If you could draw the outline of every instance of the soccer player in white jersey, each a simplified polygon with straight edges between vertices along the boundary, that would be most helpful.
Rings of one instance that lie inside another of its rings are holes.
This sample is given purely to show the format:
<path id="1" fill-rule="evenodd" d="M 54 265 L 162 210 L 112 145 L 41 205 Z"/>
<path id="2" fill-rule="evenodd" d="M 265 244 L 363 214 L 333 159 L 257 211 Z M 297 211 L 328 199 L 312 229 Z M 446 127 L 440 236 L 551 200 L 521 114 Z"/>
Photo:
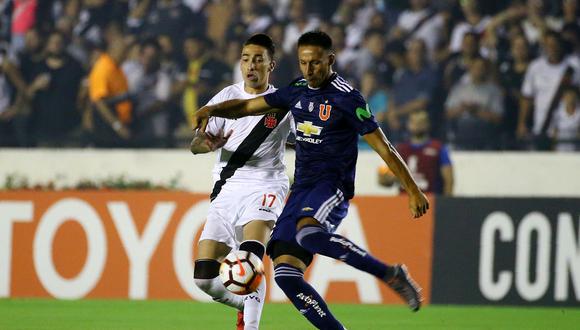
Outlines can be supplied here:
<path id="1" fill-rule="evenodd" d="M 284 156 L 285 144 L 290 130 L 291 120 L 289 112 L 253 117 L 246 117 L 235 120 L 213 117 L 209 120 L 205 133 L 196 133 L 191 144 L 191 151 L 195 154 L 217 151 L 217 161 L 213 171 L 214 183 L 206 224 L 199 240 L 194 272 L 194 279 L 197 286 L 212 297 L 216 301 L 238 309 L 238 318 L 237 329 L 258 329 L 261 313 L 265 298 L 266 285 L 264 279 L 256 292 L 245 296 L 238 296 L 226 290 L 219 278 L 220 261 L 233 249 L 245 250 L 263 258 L 267 241 L 276 220 L 281 213 L 289 186 L 288 178 L 285 173 Z M 277 90 L 269 83 L 269 76 L 275 66 L 274 57 L 275 47 L 270 37 L 264 34 L 256 34 L 248 39 L 244 44 L 241 56 L 240 67 L 243 77 L 243 82 L 226 87 L 211 99 L 208 104 L 214 104 L 233 99 L 247 99 L 267 94 Z"/>

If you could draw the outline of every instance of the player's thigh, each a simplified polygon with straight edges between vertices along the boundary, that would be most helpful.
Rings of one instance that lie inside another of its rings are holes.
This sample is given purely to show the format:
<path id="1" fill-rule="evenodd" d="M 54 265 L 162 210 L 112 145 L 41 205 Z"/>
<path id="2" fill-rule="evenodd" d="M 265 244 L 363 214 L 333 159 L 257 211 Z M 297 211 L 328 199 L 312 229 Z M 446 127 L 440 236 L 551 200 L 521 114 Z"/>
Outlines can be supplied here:
<path id="1" fill-rule="evenodd" d="M 266 244 L 270 236 L 273 226 L 274 228 L 275 221 L 273 220 L 266 221 L 262 220 L 253 220 L 243 225 L 243 240 L 254 240 L 259 241 L 264 244 Z"/>
<path id="2" fill-rule="evenodd" d="M 231 247 L 222 242 L 217 241 L 209 239 L 205 239 L 198 242 L 197 251 L 197 255 L 196 260 L 208 259 L 219 260 L 223 258 L 231 251 Z"/>
<path id="3" fill-rule="evenodd" d="M 266 244 L 274 224 L 282 212 L 288 188 L 286 184 L 282 184 L 265 186 L 257 186 L 247 193 L 244 198 L 238 201 L 242 206 L 239 218 L 236 221 L 236 228 L 242 228 L 242 240 L 257 240 Z"/>
<path id="4" fill-rule="evenodd" d="M 232 206 L 227 199 L 222 199 L 218 198 L 212 202 L 208 211 L 206 222 L 198 242 L 197 251 L 197 259 L 220 259 L 226 255 L 231 249 L 236 247 L 234 220 L 231 214 L 230 210 Z"/>

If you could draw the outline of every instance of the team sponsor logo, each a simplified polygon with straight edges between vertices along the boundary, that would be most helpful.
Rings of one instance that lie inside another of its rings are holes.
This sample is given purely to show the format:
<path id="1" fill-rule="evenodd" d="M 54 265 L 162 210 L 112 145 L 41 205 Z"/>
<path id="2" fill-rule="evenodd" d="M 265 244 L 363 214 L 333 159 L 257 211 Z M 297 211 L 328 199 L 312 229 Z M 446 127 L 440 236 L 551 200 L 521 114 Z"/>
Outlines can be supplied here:
<path id="1" fill-rule="evenodd" d="M 256 295 L 248 295 L 244 297 L 243 300 L 245 302 L 249 300 L 254 300 L 258 302 L 259 303 L 261 303 L 261 299 Z"/>
<path id="2" fill-rule="evenodd" d="M 275 128 L 277 124 L 277 120 L 275 114 L 267 114 L 264 118 L 264 126 L 270 129 Z"/>
<path id="3" fill-rule="evenodd" d="M 358 106 L 356 110 L 356 114 L 357 118 L 361 121 L 365 121 L 363 120 L 368 119 L 371 117 L 371 112 L 367 103 L 365 108 L 359 107 Z"/>
<path id="4" fill-rule="evenodd" d="M 268 212 L 270 213 L 274 213 L 273 212 L 271 209 L 262 207 L 257 210 L 261 211 Z"/>
<path id="5" fill-rule="evenodd" d="M 298 294 L 297 293 L 296 297 L 301 300 L 305 302 L 307 308 L 305 309 L 300 309 L 300 313 L 304 314 L 308 312 L 309 308 L 313 308 L 318 314 L 321 317 L 325 317 L 326 313 L 324 312 L 320 306 L 318 301 L 317 300 L 312 298 L 312 296 L 307 296 L 302 292 Z"/>
<path id="6" fill-rule="evenodd" d="M 306 121 L 301 123 L 298 123 L 297 127 L 297 131 L 301 132 L 303 136 L 297 136 L 295 140 L 315 144 L 320 144 L 322 141 L 322 139 L 318 139 L 311 136 L 319 136 L 323 127 L 314 125 L 311 121 Z"/>
<path id="7" fill-rule="evenodd" d="M 336 242 L 340 244 L 345 248 L 349 249 L 349 250 L 358 254 L 364 257 L 365 256 L 367 255 L 367 252 L 359 248 L 351 242 L 346 240 L 342 238 L 335 237 L 331 237 L 330 240 L 332 242 Z"/>
<path id="8" fill-rule="evenodd" d="M 295 108 L 300 109 L 302 109 L 301 103 L 302 102 L 298 101 L 295 106 Z"/>

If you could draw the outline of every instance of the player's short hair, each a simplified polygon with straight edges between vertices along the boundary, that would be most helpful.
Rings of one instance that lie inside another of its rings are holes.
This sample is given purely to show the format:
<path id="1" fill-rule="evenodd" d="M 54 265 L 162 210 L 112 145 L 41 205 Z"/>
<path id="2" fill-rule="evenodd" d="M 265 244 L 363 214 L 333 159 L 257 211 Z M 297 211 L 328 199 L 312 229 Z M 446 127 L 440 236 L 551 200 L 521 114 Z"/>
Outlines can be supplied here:
<path id="1" fill-rule="evenodd" d="M 275 44 L 272 39 L 268 35 L 261 33 L 257 34 L 255 34 L 245 41 L 243 45 L 244 47 L 248 45 L 255 45 L 263 47 L 267 50 L 269 56 L 272 60 L 274 59 L 275 51 L 276 49 Z"/>
<path id="2" fill-rule="evenodd" d="M 321 47 L 325 50 L 330 51 L 332 50 L 332 40 L 330 36 L 324 32 L 319 30 L 310 31 L 302 34 L 298 40 L 298 47 L 305 46 L 317 46 Z"/>

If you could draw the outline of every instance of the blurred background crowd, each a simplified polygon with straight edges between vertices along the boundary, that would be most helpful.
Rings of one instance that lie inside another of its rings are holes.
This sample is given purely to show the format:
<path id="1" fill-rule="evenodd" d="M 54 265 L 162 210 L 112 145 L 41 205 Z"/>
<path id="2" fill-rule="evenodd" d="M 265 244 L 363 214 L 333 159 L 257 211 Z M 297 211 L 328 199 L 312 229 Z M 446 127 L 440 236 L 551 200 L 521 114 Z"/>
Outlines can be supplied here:
<path id="1" fill-rule="evenodd" d="M 277 44 L 276 61 L 271 83 L 282 87 L 299 75 L 295 45 L 301 33 L 314 29 L 324 30 L 333 38 L 337 61 L 334 69 L 360 90 L 389 138 L 397 143 L 409 139 L 408 119 L 411 114 L 427 110 L 430 135 L 445 142 L 455 150 L 580 150 L 580 6 L 577 0 L 486 1 L 482 0 L 327 0 L 321 1 L 283 0 L 0 0 L 0 147 L 86 147 L 161 148 L 187 145 L 192 135 L 188 121 L 191 114 L 225 86 L 242 80 L 238 65 L 242 42 L 258 31 L 268 33 Z"/>

